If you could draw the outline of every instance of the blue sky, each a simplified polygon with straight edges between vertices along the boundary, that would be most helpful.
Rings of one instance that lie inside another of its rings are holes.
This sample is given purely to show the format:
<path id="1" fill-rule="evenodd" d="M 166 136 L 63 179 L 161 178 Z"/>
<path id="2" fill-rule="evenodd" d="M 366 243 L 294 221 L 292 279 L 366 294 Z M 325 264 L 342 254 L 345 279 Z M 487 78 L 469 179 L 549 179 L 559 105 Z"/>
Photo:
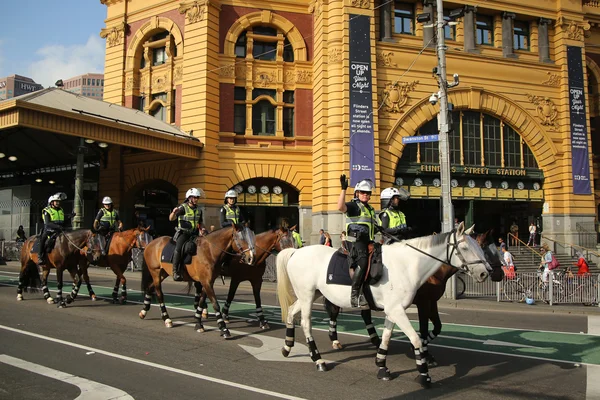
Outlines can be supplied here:
<path id="1" fill-rule="evenodd" d="M 3 28 L 0 34 L 0 77 L 15 74 L 27 76 L 46 87 L 53 85 L 56 80 L 90 72 L 102 72 L 104 67 L 105 40 L 99 37 L 100 30 L 105 26 L 106 6 L 100 4 L 100 0 L 4 0 L 1 7 Z"/>

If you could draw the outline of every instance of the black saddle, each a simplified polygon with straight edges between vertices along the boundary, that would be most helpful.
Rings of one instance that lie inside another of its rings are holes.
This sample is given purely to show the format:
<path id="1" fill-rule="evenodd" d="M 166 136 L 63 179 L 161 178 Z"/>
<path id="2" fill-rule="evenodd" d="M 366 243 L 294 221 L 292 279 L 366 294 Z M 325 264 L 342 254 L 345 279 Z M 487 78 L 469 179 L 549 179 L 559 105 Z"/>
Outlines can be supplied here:
<path id="1" fill-rule="evenodd" d="M 196 240 L 197 236 L 192 236 L 189 240 L 185 242 L 182 249 L 183 261 L 185 265 L 191 264 L 192 258 L 197 252 Z M 173 256 L 175 249 L 176 243 L 172 238 L 165 246 L 162 251 L 161 256 L 161 262 L 172 263 Z"/>
<path id="2" fill-rule="evenodd" d="M 348 255 L 341 251 L 337 251 L 332 256 L 328 267 L 326 283 L 351 286 L 352 282 L 349 269 L 354 267 L 352 258 Z M 381 244 L 375 243 L 369 246 L 369 258 L 368 273 L 365 282 L 368 286 L 378 282 L 383 274 L 383 268 L 381 248 Z"/>
<path id="3" fill-rule="evenodd" d="M 51 232 L 53 233 L 46 232 L 48 233 L 44 233 L 47 235 L 47 239 L 45 245 L 45 254 L 49 254 L 52 250 L 53 249 L 56 242 L 56 239 L 59 233 L 60 232 Z M 40 236 L 42 235 L 37 235 L 31 250 L 30 252 L 35 254 L 39 253 L 40 247 Z"/>

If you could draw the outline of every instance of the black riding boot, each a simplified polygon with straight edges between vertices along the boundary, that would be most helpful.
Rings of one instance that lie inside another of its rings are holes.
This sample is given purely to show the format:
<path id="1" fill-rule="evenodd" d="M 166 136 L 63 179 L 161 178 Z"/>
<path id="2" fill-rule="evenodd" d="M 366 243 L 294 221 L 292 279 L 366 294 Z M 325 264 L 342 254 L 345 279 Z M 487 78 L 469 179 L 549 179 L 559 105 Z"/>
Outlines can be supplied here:
<path id="1" fill-rule="evenodd" d="M 181 267 L 180 263 L 181 259 L 181 254 L 179 251 L 175 251 L 173 255 L 173 268 L 172 279 L 175 281 L 181 281 L 183 280 L 183 276 L 181 274 Z"/>
<path id="2" fill-rule="evenodd" d="M 351 303 L 352 307 L 362 307 L 368 305 L 367 301 L 365 300 L 364 296 L 361 292 L 361 287 L 364 280 L 364 273 L 366 269 L 361 268 L 360 266 L 356 266 L 352 280 L 351 295 Z"/>
<path id="3" fill-rule="evenodd" d="M 44 258 L 45 260 L 45 254 L 43 252 L 39 252 L 38 255 L 38 260 L 37 264 L 40 265 L 40 266 L 45 264 Z"/>

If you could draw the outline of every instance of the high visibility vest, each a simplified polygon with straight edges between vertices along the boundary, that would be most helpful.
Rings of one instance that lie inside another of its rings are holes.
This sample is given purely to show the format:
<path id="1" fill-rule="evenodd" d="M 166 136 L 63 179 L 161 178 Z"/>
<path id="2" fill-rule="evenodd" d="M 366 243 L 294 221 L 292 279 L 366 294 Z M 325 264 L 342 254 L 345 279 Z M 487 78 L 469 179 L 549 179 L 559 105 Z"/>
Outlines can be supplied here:
<path id="1" fill-rule="evenodd" d="M 224 207 L 226 212 L 225 218 L 235 224 L 238 224 L 240 219 L 240 211 L 238 207 L 235 207 L 235 209 L 231 208 L 227 203 Z"/>
<path id="2" fill-rule="evenodd" d="M 102 210 L 103 214 L 100 220 L 100 223 L 105 226 L 107 226 L 111 229 L 113 229 L 115 224 L 116 218 L 116 212 L 114 209 L 109 211 L 105 208 L 100 209 Z"/>
<path id="3" fill-rule="evenodd" d="M 63 225 L 64 223 L 64 213 L 62 209 L 62 208 L 55 209 L 55 208 L 49 206 L 45 208 L 44 207 L 43 212 L 47 213 L 50 217 L 50 221 L 58 225 Z"/>
<path id="4" fill-rule="evenodd" d="M 293 237 L 297 245 L 297 248 L 301 248 L 303 246 L 300 234 L 297 232 L 293 231 L 292 234 Z"/>
<path id="5" fill-rule="evenodd" d="M 395 210 L 388 209 L 383 210 L 385 211 L 379 215 L 381 216 L 384 212 L 388 216 L 389 220 L 389 226 L 386 228 L 406 227 L 406 220 L 405 216 L 402 212 Z"/>
<path id="6" fill-rule="evenodd" d="M 184 208 L 185 212 L 184 214 L 178 217 L 178 225 L 179 229 L 189 232 L 195 230 L 199 220 L 198 211 L 198 207 L 194 208 L 190 207 L 188 203 L 184 203 L 180 206 Z"/>
<path id="7" fill-rule="evenodd" d="M 374 240 L 375 233 L 374 228 L 377 218 L 375 211 L 371 206 L 367 204 L 366 207 L 361 201 L 355 201 L 359 207 L 360 211 L 360 215 L 351 217 L 347 216 L 346 232 L 349 232 L 355 230 L 361 230 L 360 227 L 363 226 L 367 228 L 369 233 L 369 240 Z"/>

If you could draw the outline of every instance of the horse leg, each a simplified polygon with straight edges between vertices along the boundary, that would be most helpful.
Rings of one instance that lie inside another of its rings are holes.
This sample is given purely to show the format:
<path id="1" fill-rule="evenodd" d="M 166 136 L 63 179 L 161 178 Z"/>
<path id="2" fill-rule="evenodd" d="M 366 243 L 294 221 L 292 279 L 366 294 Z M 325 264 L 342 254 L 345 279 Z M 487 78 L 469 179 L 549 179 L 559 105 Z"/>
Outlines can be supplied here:
<path id="1" fill-rule="evenodd" d="M 113 304 L 117 304 L 118 302 L 118 292 L 120 285 L 120 278 L 121 277 L 117 276 L 113 287 L 112 298 L 112 302 Z"/>
<path id="2" fill-rule="evenodd" d="M 258 279 L 252 280 L 251 283 L 253 290 L 253 294 L 255 299 L 256 307 L 256 314 L 258 318 L 259 322 L 259 327 L 264 330 L 270 328 L 268 322 L 265 318 L 263 313 L 260 293 L 262 285 L 262 276 Z M 235 289 L 232 294 L 230 286 L 230 296 L 228 296 L 228 304 L 233 300 L 235 293 Z"/>
<path id="3" fill-rule="evenodd" d="M 386 313 L 391 322 L 395 322 L 409 339 L 414 348 L 416 365 L 419 375 L 416 380 L 425 388 L 431 387 L 431 379 L 428 373 L 428 366 L 426 361 L 423 357 L 423 347 L 422 340 L 412 326 L 404 308 L 397 306 Z"/>
<path id="4" fill-rule="evenodd" d="M 92 301 L 96 301 L 97 300 L 96 295 L 90 283 L 89 274 L 88 276 L 87 266 L 82 270 L 83 272 L 83 278 L 86 283 L 88 293 Z"/>
<path id="5" fill-rule="evenodd" d="M 54 299 L 52 298 L 47 285 L 48 281 L 48 277 L 50 272 L 50 268 L 44 268 L 42 272 L 42 287 L 43 295 L 48 304 L 52 304 L 54 303 Z"/>
<path id="6" fill-rule="evenodd" d="M 361 310 L 361 316 L 364 322 L 372 344 L 376 347 L 380 347 L 381 340 L 378 334 L 372 321 L 372 314 L 370 308 L 365 310 Z"/>
<path id="7" fill-rule="evenodd" d="M 382 339 L 379 346 L 376 357 L 376 366 L 379 367 L 377 378 L 386 381 L 390 380 L 390 372 L 386 365 L 386 361 L 388 350 L 389 344 L 392 334 L 394 327 L 394 323 L 392 322 L 386 317 L 384 323 L 384 330 L 382 335 Z"/>
<path id="8" fill-rule="evenodd" d="M 168 328 L 172 328 L 173 324 L 168 314 L 166 307 L 164 303 L 164 295 L 162 291 L 162 288 L 160 280 L 160 276 L 158 276 L 158 283 L 155 278 L 154 286 L 161 311 L 161 315 L 165 325 Z"/>
<path id="9" fill-rule="evenodd" d="M 140 311 L 139 315 L 140 319 L 144 319 L 151 306 L 152 298 L 152 286 L 144 289 L 144 302 L 143 300 L 144 308 Z"/>
<path id="10" fill-rule="evenodd" d="M 73 270 L 74 269 L 69 269 L 69 272 L 72 278 L 73 283 L 72 284 L 72 289 L 71 293 L 66 296 L 66 303 L 69 304 L 75 301 L 76 297 L 77 297 L 79 289 L 80 289 L 82 280 L 82 274 L 80 270 L 78 268 L 77 271 Z"/>
<path id="11" fill-rule="evenodd" d="M 429 354 L 428 347 L 428 343 L 430 340 L 430 334 L 428 329 L 428 325 L 430 316 L 430 301 L 420 301 L 417 305 L 419 320 L 419 332 L 422 342 L 422 349 L 423 351 L 422 356 L 426 361 L 429 366 L 433 366 L 437 365 L 434 358 Z"/>
<path id="12" fill-rule="evenodd" d="M 194 301 L 194 307 L 196 311 L 194 315 L 196 322 L 194 329 L 198 332 L 202 333 L 205 332 L 202 322 L 202 318 L 208 317 L 204 315 L 204 310 L 201 305 L 201 296 L 202 298 L 202 303 L 205 305 L 206 294 L 202 290 L 202 284 L 199 282 L 194 282 L 195 289 L 196 289 Z"/>
<path id="13" fill-rule="evenodd" d="M 295 343 L 295 316 L 300 310 L 300 303 L 297 299 L 289 308 L 289 310 L 286 322 L 286 330 L 285 343 L 282 349 L 282 354 L 284 357 L 288 357 L 290 353 L 291 349 Z"/>
<path id="14" fill-rule="evenodd" d="M 215 312 L 215 318 L 216 316 L 218 326 L 221 331 L 221 336 L 226 339 L 231 338 L 231 334 L 227 328 L 225 323 L 222 317 L 221 310 L 213 289 L 211 285 L 205 282 L 203 284 L 206 294 L 211 301 L 213 308 Z"/>
<path id="15" fill-rule="evenodd" d="M 429 331 L 426 341 L 424 339 L 424 347 L 426 347 L 426 344 L 433 340 L 441 333 L 442 325 L 436 301 L 431 301 L 430 305 L 429 314 L 429 318 L 433 324 L 433 329 L 430 333 Z M 434 367 L 438 365 L 437 361 L 435 359 L 432 355 L 427 352 L 427 362 L 430 367 Z"/>
<path id="16" fill-rule="evenodd" d="M 119 301 L 122 305 L 127 303 L 127 281 L 124 275 L 122 275 L 121 280 L 120 279 L 122 289 L 121 292 L 121 296 Z"/>
<path id="17" fill-rule="evenodd" d="M 322 360 L 313 337 L 312 336 L 311 311 L 313 301 L 312 297 L 310 300 L 301 305 L 301 324 L 307 343 L 309 350 L 309 354 L 311 358 L 316 364 L 317 370 L 321 372 L 324 372 L 328 370 L 326 363 Z"/>
<path id="18" fill-rule="evenodd" d="M 231 304 L 232 301 L 234 297 L 240 282 L 239 280 L 232 277 L 230 283 L 230 285 L 227 297 L 225 304 L 223 308 L 223 318 L 225 323 L 229 323 L 229 311 Z M 260 311 L 262 315 L 262 308 Z M 258 312 L 258 307 L 257 310 Z"/>
<path id="19" fill-rule="evenodd" d="M 194 309 L 198 309 L 199 306 L 201 310 L 201 316 L 204 320 L 208 318 L 208 312 L 206 300 L 207 298 L 206 294 L 202 289 L 202 285 L 199 281 L 195 283 L 196 287 L 196 293 L 194 301 Z"/>
<path id="20" fill-rule="evenodd" d="M 340 307 L 336 306 L 327 299 L 325 299 L 325 307 L 329 317 L 329 337 L 332 344 L 332 348 L 336 350 L 341 350 L 342 346 L 338 339 L 337 332 L 337 319 L 340 311 Z"/>
<path id="21" fill-rule="evenodd" d="M 57 279 L 57 298 L 56 300 L 58 309 L 59 308 L 66 308 L 66 304 L 65 299 L 64 300 L 62 295 L 63 281 L 63 268 L 61 267 L 56 269 Z"/>

